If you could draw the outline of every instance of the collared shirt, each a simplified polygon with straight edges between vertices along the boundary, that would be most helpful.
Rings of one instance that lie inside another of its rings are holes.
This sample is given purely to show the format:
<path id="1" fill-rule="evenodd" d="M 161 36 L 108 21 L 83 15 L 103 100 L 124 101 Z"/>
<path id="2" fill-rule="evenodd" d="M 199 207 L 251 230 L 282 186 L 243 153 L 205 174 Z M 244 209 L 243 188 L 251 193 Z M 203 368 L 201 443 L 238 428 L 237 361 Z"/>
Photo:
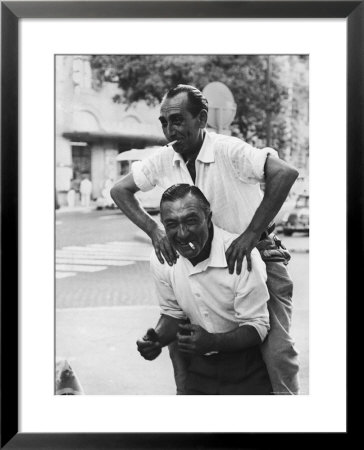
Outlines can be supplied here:
<path id="1" fill-rule="evenodd" d="M 261 150 L 255 148 L 238 138 L 206 132 L 204 141 L 196 160 L 196 176 L 195 185 L 199 187 L 210 203 L 213 214 L 212 221 L 218 226 L 230 232 L 240 234 L 245 230 L 250 223 L 255 212 L 261 202 L 263 196 L 259 184 L 264 181 L 264 166 L 268 153 L 277 156 L 277 152 L 269 147 Z M 145 160 L 136 162 L 132 166 L 132 171 L 135 184 L 143 191 L 148 191 L 157 185 L 165 189 L 176 183 L 183 183 L 194 184 L 183 158 L 170 147 L 165 147 Z"/>
<path id="2" fill-rule="evenodd" d="M 153 251 L 151 258 L 151 270 L 155 283 L 158 298 L 162 314 L 181 319 L 189 318 L 192 324 L 198 324 L 210 333 L 224 333 L 234 330 L 239 326 L 250 325 L 256 328 L 262 341 L 263 341 L 269 329 L 269 316 L 267 306 L 269 296 L 266 284 L 267 276 L 265 266 L 258 251 L 254 249 L 251 254 L 252 262 L 252 271 L 247 270 L 246 259 L 243 260 L 241 275 L 229 274 L 225 255 L 225 251 L 236 236 L 214 226 L 214 235 L 209 257 L 195 266 L 187 259 L 181 256 L 177 260 L 175 265 L 160 264 Z"/>

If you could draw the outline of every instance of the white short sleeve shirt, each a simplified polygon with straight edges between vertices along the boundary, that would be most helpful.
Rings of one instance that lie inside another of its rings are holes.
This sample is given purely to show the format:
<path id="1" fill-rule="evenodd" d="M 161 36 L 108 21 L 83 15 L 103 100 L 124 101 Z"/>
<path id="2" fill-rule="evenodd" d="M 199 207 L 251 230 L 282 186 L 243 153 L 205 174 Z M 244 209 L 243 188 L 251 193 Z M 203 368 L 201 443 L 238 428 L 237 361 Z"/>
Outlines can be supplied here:
<path id="1" fill-rule="evenodd" d="M 154 251 L 151 257 L 151 269 L 162 314 L 179 319 L 189 318 L 191 323 L 199 325 L 211 333 L 223 333 L 231 331 L 239 326 L 249 325 L 255 327 L 262 341 L 263 341 L 269 329 L 269 315 L 267 307 L 269 296 L 266 284 L 267 276 L 265 266 L 258 251 L 254 249 L 251 254 L 252 260 L 252 270 L 248 272 L 245 258 L 243 263 L 242 270 L 240 275 L 229 273 L 225 256 L 225 251 L 236 236 L 222 230 L 215 226 L 213 241 L 209 258 L 194 266 L 185 258 L 180 256 L 175 265 L 160 264 L 156 257 Z"/>
<path id="2" fill-rule="evenodd" d="M 277 152 L 271 148 L 257 149 L 238 138 L 207 132 L 204 141 L 196 161 L 196 176 L 195 185 L 199 187 L 209 201 L 213 212 L 213 222 L 219 227 L 233 233 L 241 234 L 250 223 L 252 218 L 262 199 L 260 183 L 264 181 L 264 167 L 268 154 L 277 157 Z M 143 191 L 149 190 L 156 186 L 166 189 L 174 184 L 183 183 L 194 184 L 182 157 L 170 147 L 165 147 L 145 160 L 136 162 L 132 166 L 132 171 L 135 184 Z"/>

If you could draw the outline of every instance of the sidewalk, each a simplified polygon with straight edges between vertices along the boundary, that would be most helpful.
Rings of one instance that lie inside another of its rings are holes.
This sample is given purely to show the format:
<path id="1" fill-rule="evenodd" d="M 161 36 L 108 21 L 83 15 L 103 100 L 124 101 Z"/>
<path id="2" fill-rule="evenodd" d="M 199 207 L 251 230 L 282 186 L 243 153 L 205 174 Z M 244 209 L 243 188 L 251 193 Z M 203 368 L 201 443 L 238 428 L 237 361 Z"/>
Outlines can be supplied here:
<path id="1" fill-rule="evenodd" d="M 159 315 L 159 307 L 151 306 L 123 306 L 115 307 L 80 308 L 64 309 L 57 310 L 56 319 L 56 358 L 67 359 L 77 375 L 86 395 L 102 395 L 175 394 L 175 387 L 172 366 L 169 359 L 168 349 L 164 349 L 161 355 L 154 361 L 146 361 L 138 354 L 136 346 L 136 340 L 145 334 L 146 329 L 157 322 Z"/>
<path id="2" fill-rule="evenodd" d="M 175 388 L 172 365 L 169 358 L 168 349 L 164 348 L 161 355 L 155 361 L 146 361 L 138 353 L 136 347 L 136 340 L 142 336 L 149 327 L 156 323 L 159 316 L 159 308 L 154 306 L 123 306 L 119 307 L 76 308 L 57 310 L 56 329 L 56 352 L 57 358 L 67 359 L 78 377 L 86 395 L 175 395 Z M 292 328 L 292 334 L 295 338 L 297 347 L 299 349 L 301 365 L 300 372 L 302 394 L 308 394 L 308 337 L 306 333 L 308 326 L 308 311 L 298 309 L 295 313 Z"/>

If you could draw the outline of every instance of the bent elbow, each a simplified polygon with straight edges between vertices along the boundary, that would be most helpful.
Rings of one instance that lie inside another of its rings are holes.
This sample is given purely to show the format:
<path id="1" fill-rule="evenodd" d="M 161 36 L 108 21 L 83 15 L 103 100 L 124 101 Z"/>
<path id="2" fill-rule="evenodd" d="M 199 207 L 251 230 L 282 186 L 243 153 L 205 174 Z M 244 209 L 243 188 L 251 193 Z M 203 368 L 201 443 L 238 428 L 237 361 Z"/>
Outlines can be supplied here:
<path id="1" fill-rule="evenodd" d="M 297 179 L 299 175 L 299 171 L 295 168 L 292 166 L 290 166 L 290 170 L 289 174 L 290 178 L 294 181 L 293 182 Z"/>
<path id="2" fill-rule="evenodd" d="M 288 183 L 293 184 L 299 175 L 299 171 L 296 168 L 284 161 L 276 158 L 267 158 L 267 161 L 265 169 L 265 173 L 267 181 L 274 178 L 284 180 Z"/>
<path id="3" fill-rule="evenodd" d="M 110 191 L 110 195 L 111 197 L 114 201 L 118 198 L 119 190 L 115 184 L 111 189 Z"/>
<path id="4" fill-rule="evenodd" d="M 110 191 L 110 195 L 114 202 L 117 204 L 125 198 L 125 196 L 127 189 L 122 183 L 118 183 L 112 187 Z"/>
<path id="5" fill-rule="evenodd" d="M 299 175 L 299 171 L 294 167 L 293 166 L 286 163 L 280 170 L 281 174 L 284 178 L 288 182 L 292 185 L 296 180 Z"/>

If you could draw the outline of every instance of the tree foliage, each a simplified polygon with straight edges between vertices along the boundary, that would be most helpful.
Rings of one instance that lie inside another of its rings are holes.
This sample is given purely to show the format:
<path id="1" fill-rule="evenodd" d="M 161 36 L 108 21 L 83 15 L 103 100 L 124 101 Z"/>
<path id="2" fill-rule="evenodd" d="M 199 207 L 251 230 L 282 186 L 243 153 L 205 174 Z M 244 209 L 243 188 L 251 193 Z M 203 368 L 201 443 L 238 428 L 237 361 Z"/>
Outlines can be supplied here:
<path id="1" fill-rule="evenodd" d="M 304 128 L 300 122 L 308 122 L 308 116 L 299 111 L 301 101 L 308 101 L 307 57 L 303 56 L 227 55 L 96 55 L 91 58 L 91 65 L 100 83 L 107 81 L 117 82 L 123 92 L 122 96 L 115 96 L 114 101 L 129 104 L 142 100 L 153 106 L 158 104 L 167 90 L 179 83 L 194 85 L 201 90 L 210 82 L 217 81 L 225 83 L 232 92 L 237 106 L 237 113 L 231 128 L 233 134 L 240 136 L 249 142 L 267 144 L 267 129 L 271 129 L 271 143 L 281 151 L 288 146 L 292 147 L 292 132 L 294 128 L 302 131 Z M 271 69 L 268 82 L 268 57 Z M 295 101 L 296 111 L 292 105 Z"/>

